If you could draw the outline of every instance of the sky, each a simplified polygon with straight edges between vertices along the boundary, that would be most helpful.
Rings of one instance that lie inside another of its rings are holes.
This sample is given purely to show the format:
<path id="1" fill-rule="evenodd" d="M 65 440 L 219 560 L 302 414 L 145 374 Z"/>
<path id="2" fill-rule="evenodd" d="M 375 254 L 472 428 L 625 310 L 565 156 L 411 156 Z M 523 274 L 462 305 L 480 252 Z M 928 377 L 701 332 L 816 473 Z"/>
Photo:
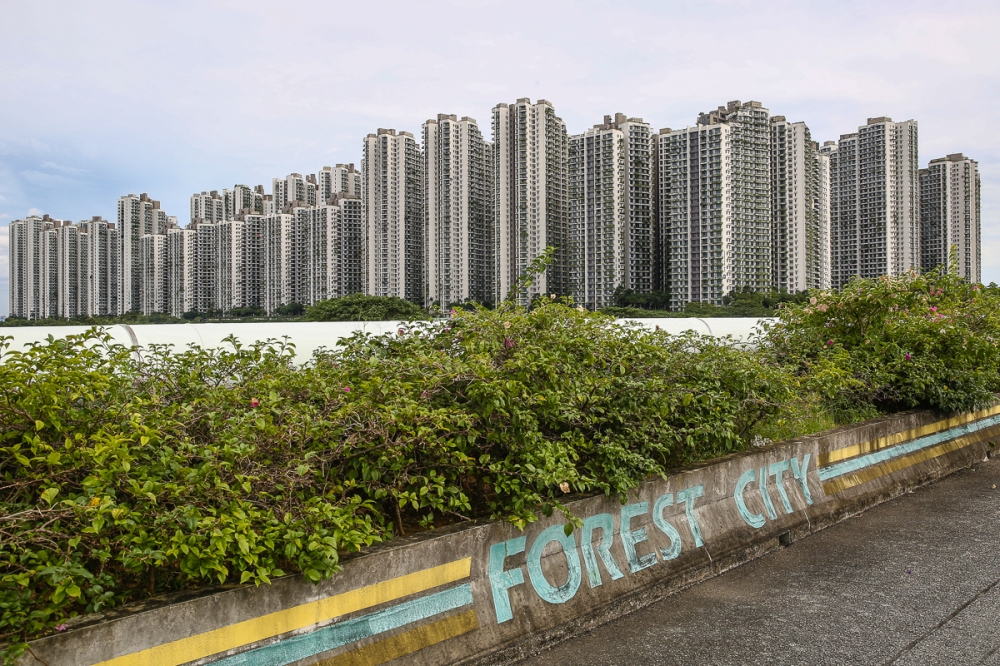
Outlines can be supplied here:
<path id="1" fill-rule="evenodd" d="M 640 2 L 441 0 L 436 2 L 238 1 L 72 2 L 5 0 L 0 30 L 0 315 L 9 311 L 8 223 L 31 214 L 47 213 L 58 219 L 114 218 L 117 197 L 145 192 L 186 224 L 191 193 L 242 185 L 266 184 L 291 172 L 313 173 L 328 164 L 360 162 L 362 137 L 382 126 L 419 134 L 422 122 L 443 112 L 475 117 L 488 138 L 492 106 L 524 97 L 549 100 L 574 134 L 617 112 L 642 117 L 656 128 L 694 125 L 697 114 L 734 100 L 758 100 L 775 115 L 808 123 L 815 141 L 834 140 L 876 116 L 918 120 L 920 163 L 958 151 L 978 160 L 982 177 L 982 281 L 1000 281 L 1000 3 L 935 1 L 779 2 L 728 0 Z"/>

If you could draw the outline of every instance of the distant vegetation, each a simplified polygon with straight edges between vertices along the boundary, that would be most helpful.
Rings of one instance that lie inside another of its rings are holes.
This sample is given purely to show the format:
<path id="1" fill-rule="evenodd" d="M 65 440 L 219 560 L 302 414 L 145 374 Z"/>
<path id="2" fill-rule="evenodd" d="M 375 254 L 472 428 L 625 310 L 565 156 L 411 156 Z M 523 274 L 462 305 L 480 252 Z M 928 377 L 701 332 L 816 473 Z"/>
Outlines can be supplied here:
<path id="1" fill-rule="evenodd" d="M 806 291 L 794 294 L 779 291 L 765 292 L 754 292 L 746 288 L 723 297 L 721 305 L 697 302 L 688 303 L 683 311 L 668 311 L 669 296 L 663 292 L 637 293 L 631 290 L 619 288 L 615 294 L 615 306 L 602 309 L 603 313 L 622 318 L 672 318 L 695 317 L 774 317 L 780 304 L 793 304 L 805 302 L 810 297 Z"/>
<path id="2" fill-rule="evenodd" d="M 413 303 L 397 297 L 379 297 L 360 294 L 354 294 L 344 297 L 320 301 L 306 308 L 303 320 L 308 321 L 356 321 L 425 320 L 430 318 L 425 309 Z"/>
<path id="3" fill-rule="evenodd" d="M 262 308 L 235 308 L 225 312 L 211 311 L 206 312 L 190 311 L 177 318 L 163 314 L 144 315 L 131 313 L 118 317 L 91 317 L 71 319 L 45 319 L 29 320 L 10 318 L 0 323 L 0 327 L 31 326 L 62 326 L 71 325 L 104 326 L 119 324 L 167 324 L 274 321 L 362 321 L 425 320 L 431 318 L 427 310 L 411 302 L 395 297 L 379 297 L 362 294 L 320 301 L 311 306 L 295 303 L 279 306 L 271 316 Z M 791 294 L 778 292 L 758 293 L 747 291 L 735 292 L 725 297 L 721 306 L 705 303 L 689 303 L 683 312 L 666 311 L 667 297 L 661 292 L 641 294 L 619 289 L 615 298 L 616 306 L 603 309 L 604 314 L 622 318 L 736 317 L 773 317 L 779 303 L 800 303 L 808 297 L 805 293 Z M 469 310 L 479 306 L 469 304 L 454 307 Z"/>

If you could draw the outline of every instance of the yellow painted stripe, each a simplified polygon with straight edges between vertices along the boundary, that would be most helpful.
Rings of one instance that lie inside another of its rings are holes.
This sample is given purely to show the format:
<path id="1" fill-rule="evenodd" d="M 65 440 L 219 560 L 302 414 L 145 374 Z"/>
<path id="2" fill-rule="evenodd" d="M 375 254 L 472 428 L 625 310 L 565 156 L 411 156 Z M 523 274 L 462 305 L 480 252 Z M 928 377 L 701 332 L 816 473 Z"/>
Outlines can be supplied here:
<path id="1" fill-rule="evenodd" d="M 412 573 L 358 589 L 297 606 L 101 662 L 94 666 L 175 666 L 318 624 L 344 615 L 469 577 L 471 570 L 471 557 Z"/>
<path id="2" fill-rule="evenodd" d="M 851 474 L 844 475 L 823 483 L 823 490 L 828 496 L 853 487 L 957 450 L 997 435 L 996 429 L 989 429 L 963 437 L 898 458 L 880 463 Z"/>
<path id="3" fill-rule="evenodd" d="M 316 662 L 315 666 L 377 666 L 427 647 L 469 632 L 478 628 L 478 621 L 475 611 L 471 609 L 460 614 L 428 624 L 334 657 Z"/>
<path id="4" fill-rule="evenodd" d="M 896 433 L 873 440 L 818 454 L 817 465 L 821 467 L 850 458 L 887 448 L 907 441 L 939 432 L 962 425 L 1000 414 L 1000 404 L 989 408 L 961 415 L 916 428 Z"/>

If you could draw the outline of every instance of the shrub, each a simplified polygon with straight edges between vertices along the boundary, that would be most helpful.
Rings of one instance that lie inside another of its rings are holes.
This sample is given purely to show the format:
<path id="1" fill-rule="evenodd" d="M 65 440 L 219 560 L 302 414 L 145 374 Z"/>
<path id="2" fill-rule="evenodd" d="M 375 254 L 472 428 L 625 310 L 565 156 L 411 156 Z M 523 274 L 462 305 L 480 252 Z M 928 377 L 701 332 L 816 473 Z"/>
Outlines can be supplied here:
<path id="1" fill-rule="evenodd" d="M 1000 387 L 1000 354 L 997 347 L 1000 333 L 1000 297 L 947 272 L 935 271 L 922 275 L 911 273 L 896 277 L 852 281 L 839 292 L 816 292 L 807 303 L 782 308 L 779 323 L 769 329 L 765 340 L 778 363 L 786 365 L 805 380 L 808 388 L 825 397 L 832 408 L 851 411 L 870 406 L 884 412 L 917 407 L 967 411 L 990 404 Z"/>
<path id="2" fill-rule="evenodd" d="M 320 301 L 306 308 L 304 319 L 308 321 L 400 321 L 423 320 L 428 318 L 427 313 L 418 305 L 397 297 L 381 297 L 362 294 L 353 294 L 348 296 Z"/>
<path id="3" fill-rule="evenodd" d="M 291 365 L 291 349 L 279 343 L 215 350 L 145 350 L 141 358 L 97 333 L 57 340 L 0 358 L 0 468 L 3 541 L 0 545 L 0 640 L 21 641 L 45 633 L 67 618 L 168 591 L 217 583 L 267 582 L 274 576 L 297 571 L 316 581 L 335 572 L 340 555 L 407 529 L 481 517 L 507 518 L 520 525 L 535 519 L 534 510 L 561 510 L 561 497 L 572 491 L 623 492 L 675 465 L 741 449 L 754 424 L 774 413 L 789 393 L 782 370 L 767 368 L 751 353 L 694 335 L 677 338 L 627 325 L 550 300 L 531 309 L 509 307 L 458 312 L 452 320 L 415 324 L 401 334 L 373 338 L 357 335 L 301 369 Z"/>

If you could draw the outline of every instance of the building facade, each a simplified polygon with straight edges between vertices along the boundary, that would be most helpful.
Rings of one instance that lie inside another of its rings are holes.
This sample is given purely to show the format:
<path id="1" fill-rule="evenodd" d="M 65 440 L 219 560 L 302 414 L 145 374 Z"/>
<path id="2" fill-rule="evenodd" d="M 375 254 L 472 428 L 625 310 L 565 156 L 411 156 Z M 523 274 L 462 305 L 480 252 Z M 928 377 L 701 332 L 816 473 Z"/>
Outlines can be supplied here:
<path id="1" fill-rule="evenodd" d="M 931 160 L 927 168 L 920 171 L 921 269 L 926 272 L 942 266 L 955 271 L 969 282 L 981 283 L 981 248 L 980 176 L 977 162 L 959 153 Z"/>
<path id="2" fill-rule="evenodd" d="M 368 135 L 364 141 L 362 167 L 366 225 L 365 292 L 375 296 L 395 296 L 422 305 L 426 297 L 425 286 L 423 188 L 423 154 L 411 133 L 379 128 L 377 133 Z"/>
<path id="3" fill-rule="evenodd" d="M 341 194 L 346 194 L 361 197 L 362 193 L 362 174 L 355 169 L 355 164 L 338 164 L 334 167 L 325 166 L 316 174 L 317 184 L 317 200 L 322 203 Z"/>
<path id="4" fill-rule="evenodd" d="M 700 114 L 697 126 L 660 132 L 659 138 L 659 181 L 660 219 L 664 280 L 669 289 L 669 308 L 681 311 L 688 302 L 704 302 L 721 305 L 724 297 L 736 290 L 768 291 L 772 285 L 771 260 L 771 142 L 769 112 L 758 102 L 733 101 L 715 111 Z"/>
<path id="5" fill-rule="evenodd" d="M 553 261 L 543 275 L 535 277 L 531 286 L 514 295 L 518 302 L 526 304 L 535 296 L 547 294 L 569 295 L 573 292 L 570 277 L 573 262 L 569 231 L 568 140 L 565 123 L 557 116 L 551 103 L 543 99 L 532 104 L 529 98 L 522 98 L 513 104 L 499 103 L 493 110 L 493 147 L 495 286 L 494 303 L 504 300 L 523 275 L 530 264 L 550 246 L 556 248 Z"/>
<path id="6" fill-rule="evenodd" d="M 436 305 L 445 310 L 453 305 L 472 301 L 492 305 L 494 296 L 493 222 L 492 145 L 484 141 L 475 119 L 439 113 L 436 120 L 429 120 L 423 124 L 424 170 L 425 261 L 426 271 L 426 306 Z"/>
<path id="7" fill-rule="evenodd" d="M 917 121 L 894 122 L 888 117 L 871 118 L 855 133 L 842 135 L 834 149 L 825 150 L 830 156 L 831 184 L 831 280 L 834 287 L 841 287 L 853 277 L 873 278 L 885 275 L 899 275 L 907 271 L 920 268 L 920 224 L 919 201 L 918 134 Z"/>
<path id="8" fill-rule="evenodd" d="M 589 309 L 597 309 L 613 305 L 617 288 L 626 289 L 647 294 L 653 287 L 653 245 L 651 191 L 652 181 L 652 149 L 650 125 L 637 118 L 629 118 L 619 113 L 581 134 L 569 137 L 568 168 L 570 216 L 571 266 L 570 276 L 575 300 Z"/>
<path id="9" fill-rule="evenodd" d="M 820 154 L 818 145 L 813 141 L 808 127 L 802 122 L 789 123 L 783 116 L 772 116 L 771 121 L 771 135 L 772 257 L 771 262 L 772 286 L 775 290 L 795 293 L 810 289 L 828 289 L 830 285 L 829 188 L 829 176 L 828 157 Z"/>

